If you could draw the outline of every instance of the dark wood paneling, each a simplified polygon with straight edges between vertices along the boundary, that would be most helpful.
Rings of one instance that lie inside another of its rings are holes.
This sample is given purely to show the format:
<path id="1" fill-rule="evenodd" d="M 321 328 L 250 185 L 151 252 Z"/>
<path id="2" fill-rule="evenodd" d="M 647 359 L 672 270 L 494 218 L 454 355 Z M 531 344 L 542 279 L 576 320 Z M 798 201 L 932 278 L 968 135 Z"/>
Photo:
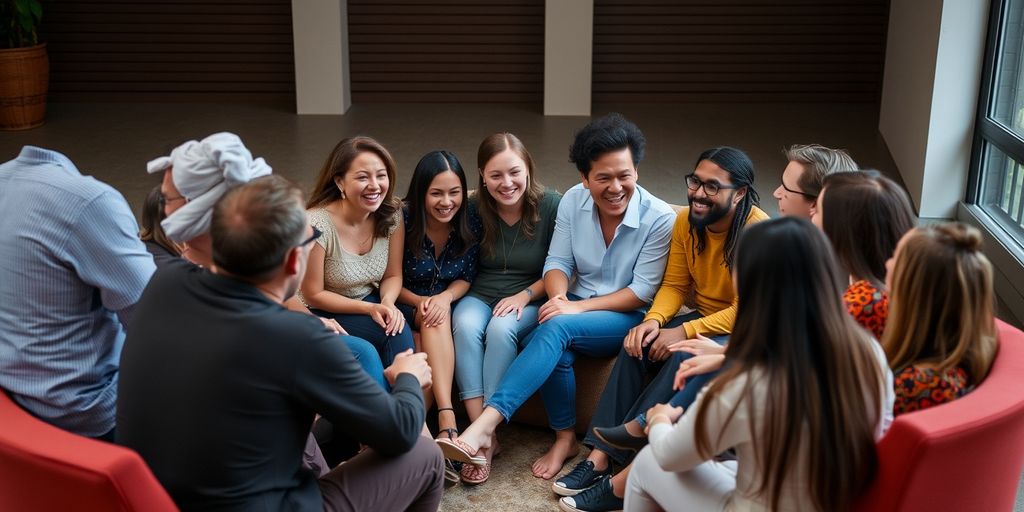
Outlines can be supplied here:
<path id="1" fill-rule="evenodd" d="M 644 0 L 595 0 L 593 90 L 593 102 L 877 102 L 880 96 L 887 28 L 888 0 Z"/>
<path id="2" fill-rule="evenodd" d="M 54 101 L 279 101 L 294 102 L 295 94 L 291 10 L 291 0 L 212 0 L 207 2 L 192 0 L 44 0 L 43 38 L 48 44 L 51 67 L 50 99 Z"/>
<path id="3" fill-rule="evenodd" d="M 523 102 L 540 103 L 543 99 L 544 0 L 348 0 L 352 102 Z"/>

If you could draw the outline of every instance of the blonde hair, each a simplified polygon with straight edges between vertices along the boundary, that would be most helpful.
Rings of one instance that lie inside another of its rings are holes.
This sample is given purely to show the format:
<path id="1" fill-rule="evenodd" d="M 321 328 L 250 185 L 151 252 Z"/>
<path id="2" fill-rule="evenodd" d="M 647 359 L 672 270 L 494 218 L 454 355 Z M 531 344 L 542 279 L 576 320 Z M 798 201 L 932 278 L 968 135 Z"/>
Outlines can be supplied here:
<path id="1" fill-rule="evenodd" d="M 784 152 L 788 161 L 797 162 L 803 166 L 804 171 L 796 183 L 805 194 L 816 197 L 820 194 L 825 178 L 835 173 L 856 171 L 860 168 L 846 150 L 829 148 L 818 144 L 809 144 L 805 145 L 793 145 Z"/>
<path id="2" fill-rule="evenodd" d="M 908 233 L 899 247 L 891 279 L 890 310 L 882 343 L 892 368 L 898 370 L 917 363 L 934 364 L 941 372 L 959 366 L 966 370 L 974 384 L 980 383 L 988 373 L 997 350 L 997 332 L 994 320 L 994 291 L 992 266 L 981 250 L 982 238 L 978 229 L 959 223 L 947 223 L 916 228 Z"/>

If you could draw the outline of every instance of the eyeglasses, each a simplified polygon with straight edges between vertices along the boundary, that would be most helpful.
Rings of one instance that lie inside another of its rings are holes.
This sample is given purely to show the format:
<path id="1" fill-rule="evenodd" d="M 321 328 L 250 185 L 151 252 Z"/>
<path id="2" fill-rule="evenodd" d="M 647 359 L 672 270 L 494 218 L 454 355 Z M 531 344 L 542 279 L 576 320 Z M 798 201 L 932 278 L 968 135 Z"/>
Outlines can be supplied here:
<path id="1" fill-rule="evenodd" d="M 786 186 L 784 181 L 780 179 L 780 183 L 783 189 L 789 193 L 801 195 L 813 201 L 817 199 L 817 195 L 815 195 L 803 192 L 790 189 Z"/>
<path id="2" fill-rule="evenodd" d="M 169 197 L 166 196 L 161 193 L 158 200 L 161 207 L 167 206 L 167 203 L 180 200 L 187 201 L 186 197 L 181 196 Z"/>
<path id="3" fill-rule="evenodd" d="M 710 197 L 718 194 L 721 189 L 735 189 L 740 187 L 733 185 L 723 185 L 713 181 L 706 182 L 699 179 L 695 174 L 691 173 L 685 177 L 687 188 L 692 191 L 696 191 L 703 187 L 705 194 Z"/>
<path id="4" fill-rule="evenodd" d="M 319 238 L 323 234 L 320 230 L 313 226 L 311 226 L 313 231 L 312 235 L 308 238 L 299 243 L 296 247 L 303 247 L 311 243 Z"/>

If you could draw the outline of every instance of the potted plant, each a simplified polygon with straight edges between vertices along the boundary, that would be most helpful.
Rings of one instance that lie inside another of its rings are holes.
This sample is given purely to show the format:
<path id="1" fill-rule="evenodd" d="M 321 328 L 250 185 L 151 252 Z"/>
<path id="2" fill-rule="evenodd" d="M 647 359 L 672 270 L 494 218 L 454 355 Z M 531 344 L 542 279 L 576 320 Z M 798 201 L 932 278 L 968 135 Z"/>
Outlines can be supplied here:
<path id="1" fill-rule="evenodd" d="M 0 130 L 21 130 L 40 126 L 44 122 L 49 75 L 49 65 L 45 43 L 39 44 L 37 28 L 42 16 L 42 6 L 40 0 L 0 0 Z"/>

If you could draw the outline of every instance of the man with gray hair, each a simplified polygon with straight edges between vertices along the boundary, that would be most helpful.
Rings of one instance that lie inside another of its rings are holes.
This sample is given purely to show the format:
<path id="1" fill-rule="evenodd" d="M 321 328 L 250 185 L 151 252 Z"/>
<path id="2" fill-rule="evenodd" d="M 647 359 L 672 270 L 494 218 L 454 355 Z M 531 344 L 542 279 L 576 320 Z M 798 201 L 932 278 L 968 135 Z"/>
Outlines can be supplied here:
<path id="1" fill-rule="evenodd" d="M 349 350 L 313 316 L 287 310 L 282 304 L 295 293 L 306 267 L 311 243 L 321 234 L 308 223 L 299 189 L 283 178 L 268 175 L 229 191 L 214 208 L 210 224 L 212 267 L 208 270 L 177 261 L 159 268 L 139 302 L 121 362 L 122 374 L 119 390 L 117 442 L 138 451 L 181 509 L 255 510 L 437 510 L 443 490 L 443 458 L 431 438 L 422 435 L 425 411 L 421 388 L 431 385 L 431 373 L 424 354 L 402 353 L 384 373 L 392 388 L 389 393 L 363 372 Z M 319 475 L 303 463 L 303 449 L 316 414 L 334 423 L 336 432 L 369 447 L 343 465 Z"/>
<path id="2" fill-rule="evenodd" d="M 792 145 L 785 153 L 788 163 L 783 172 L 781 183 L 772 195 L 778 200 L 779 214 L 783 216 L 798 216 L 810 219 L 812 210 L 816 206 L 824 178 L 832 173 L 856 171 L 860 168 L 848 153 L 842 149 L 834 149 L 816 144 Z"/>

